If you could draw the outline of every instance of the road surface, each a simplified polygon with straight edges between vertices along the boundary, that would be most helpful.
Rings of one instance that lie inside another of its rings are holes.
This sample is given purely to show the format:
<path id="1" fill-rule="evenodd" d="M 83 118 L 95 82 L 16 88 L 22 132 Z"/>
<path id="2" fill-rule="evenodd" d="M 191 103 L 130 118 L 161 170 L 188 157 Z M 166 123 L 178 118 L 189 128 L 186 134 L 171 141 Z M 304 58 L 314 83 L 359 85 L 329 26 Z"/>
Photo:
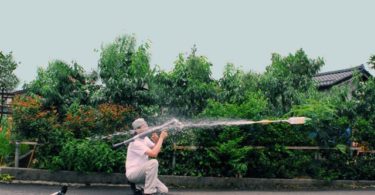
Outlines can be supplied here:
<path id="1" fill-rule="evenodd" d="M 172 188 L 168 194 L 173 195 L 227 195 L 225 194 L 234 195 L 289 195 L 287 194 L 296 195 L 349 195 L 353 194 L 358 195 L 371 195 L 375 194 L 375 189 L 349 190 L 320 191 L 285 191 L 287 190 L 279 191 L 256 191 L 248 190 L 250 191 L 210 190 L 205 190 L 183 189 L 174 189 Z M 61 188 L 59 186 L 51 185 L 29 184 L 8 184 L 0 183 L 0 195 L 48 195 L 55 192 Z M 115 186 L 111 187 L 107 186 L 69 186 L 68 191 L 66 195 L 104 195 L 108 194 L 113 195 L 131 195 L 132 193 L 128 186 L 121 186 L 123 187 Z"/>

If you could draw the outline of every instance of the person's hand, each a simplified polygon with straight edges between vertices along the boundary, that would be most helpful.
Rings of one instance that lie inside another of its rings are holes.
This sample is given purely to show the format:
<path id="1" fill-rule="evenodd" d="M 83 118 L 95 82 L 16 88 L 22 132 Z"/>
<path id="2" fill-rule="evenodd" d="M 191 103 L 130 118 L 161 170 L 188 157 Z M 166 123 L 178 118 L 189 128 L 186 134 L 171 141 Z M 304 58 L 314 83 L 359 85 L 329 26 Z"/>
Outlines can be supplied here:
<path id="1" fill-rule="evenodd" d="M 164 138 L 163 139 L 167 137 L 168 135 L 168 134 L 167 130 L 163 130 L 160 135 L 160 138 Z"/>
<path id="2" fill-rule="evenodd" d="M 158 133 L 153 133 L 151 137 L 151 140 L 155 143 L 158 141 L 159 137 L 157 134 Z"/>

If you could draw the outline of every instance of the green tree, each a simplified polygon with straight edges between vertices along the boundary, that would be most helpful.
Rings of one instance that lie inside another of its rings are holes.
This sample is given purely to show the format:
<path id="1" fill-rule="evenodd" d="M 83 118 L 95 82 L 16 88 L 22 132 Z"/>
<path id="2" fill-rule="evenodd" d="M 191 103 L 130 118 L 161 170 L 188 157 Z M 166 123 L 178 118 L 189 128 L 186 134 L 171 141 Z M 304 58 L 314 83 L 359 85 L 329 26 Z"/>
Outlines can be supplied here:
<path id="1" fill-rule="evenodd" d="M 356 139 L 361 141 L 363 145 L 366 144 L 372 148 L 375 148 L 375 145 L 373 141 L 375 138 L 375 84 L 375 80 L 372 76 L 367 82 L 359 82 L 358 87 L 353 96 L 354 100 L 353 99 L 354 105 L 353 114 L 354 118 L 353 133 Z"/>
<path id="2" fill-rule="evenodd" d="M 300 93 L 303 93 L 315 87 L 312 77 L 317 74 L 320 69 L 324 64 L 324 60 L 320 58 L 316 59 L 309 59 L 308 57 L 302 49 L 300 49 L 294 54 L 289 54 L 286 58 L 276 53 L 271 56 L 272 64 L 266 68 L 266 71 L 261 80 L 260 85 L 261 89 L 269 100 L 271 104 L 271 109 L 277 112 L 273 114 L 281 115 L 289 111 L 291 106 L 299 103 L 298 97 Z"/>
<path id="3" fill-rule="evenodd" d="M 4 91 L 8 91 L 14 89 L 17 85 L 19 83 L 19 79 L 17 77 L 14 73 L 14 72 L 18 65 L 17 61 L 16 63 L 11 52 L 8 54 L 3 54 L 0 50 L 0 90 Z"/>
<path id="4" fill-rule="evenodd" d="M 232 119 L 236 118 L 243 119 L 249 119 L 253 120 L 260 119 L 265 113 L 267 106 L 267 100 L 261 92 L 252 92 L 248 91 L 244 96 L 244 101 L 240 103 L 221 103 L 210 99 L 207 106 L 200 116 L 204 116 L 220 118 L 227 118 Z"/>
<path id="5" fill-rule="evenodd" d="M 114 42 L 102 47 L 100 56 L 99 65 L 98 63 L 100 77 L 104 85 L 102 92 L 106 98 L 106 101 L 124 105 L 131 105 L 138 109 L 143 105 L 149 105 L 153 102 L 153 98 L 150 94 L 149 90 L 150 82 L 153 76 L 153 71 L 150 69 L 149 60 L 150 62 L 149 43 L 142 44 L 137 46 L 135 37 L 130 35 L 119 36 Z"/>
<path id="6" fill-rule="evenodd" d="M 196 139 L 197 145 L 205 147 L 200 152 L 205 153 L 202 161 L 206 161 L 211 163 L 200 163 L 200 167 L 197 169 L 207 170 L 205 174 L 219 176 L 231 176 L 242 177 L 248 170 L 248 158 L 249 152 L 253 149 L 248 145 L 248 141 L 250 138 L 250 133 L 251 127 L 226 127 L 208 131 L 196 131 Z M 209 100 L 208 105 L 200 116 L 203 117 L 233 119 L 237 118 L 244 119 L 260 119 L 267 108 L 267 100 L 261 92 L 247 91 L 244 95 L 243 101 L 239 103 L 221 103 L 213 100 Z"/>
<path id="7" fill-rule="evenodd" d="M 369 60 L 368 64 L 369 64 L 371 68 L 375 70 L 375 55 L 372 55 Z"/>
<path id="8" fill-rule="evenodd" d="M 196 54 L 197 48 L 194 46 L 190 55 L 185 59 L 181 53 L 175 63 L 175 66 L 172 72 L 168 73 L 162 72 L 158 74 L 158 81 L 161 86 L 160 88 L 165 90 L 160 91 L 160 101 L 165 102 L 160 104 L 165 106 L 168 110 L 168 113 L 178 115 L 191 117 L 196 115 L 203 111 L 207 104 L 207 99 L 215 97 L 215 91 L 216 83 L 211 77 L 211 67 L 212 65 L 205 56 L 199 56 Z"/>
<path id="9" fill-rule="evenodd" d="M 342 126 L 338 124 L 339 117 L 337 114 L 337 109 L 335 105 L 331 103 L 328 99 L 324 100 L 324 99 L 319 101 L 310 99 L 306 103 L 299 105 L 294 105 L 291 110 L 288 114 L 290 116 L 304 116 L 308 117 L 312 119 L 313 123 L 306 125 L 303 129 L 310 132 L 310 137 L 314 143 L 323 146 L 336 146 L 340 140 L 339 139 L 341 134 L 340 130 L 344 131 L 347 125 L 342 125 Z M 329 126 L 331 128 L 326 128 Z"/>
<path id="10" fill-rule="evenodd" d="M 8 54 L 4 55 L 0 50 L 0 92 L 5 93 L 3 92 L 9 91 L 15 88 L 19 82 L 19 80 L 17 77 L 14 73 L 15 69 L 17 68 L 18 64 L 13 58 L 12 52 Z M 0 104 L 2 107 L 5 103 L 5 99 L 0 99 Z M 1 113 L 0 120 L 1 121 L 3 117 L 3 113 Z"/>
<path id="11" fill-rule="evenodd" d="M 71 65 L 59 60 L 56 60 L 49 63 L 48 67 L 46 69 L 40 68 L 38 70 L 37 78 L 25 87 L 29 89 L 29 93 L 33 93 L 43 97 L 44 99 L 44 106 L 47 108 L 56 108 L 60 118 L 64 117 L 65 114 L 70 105 L 76 102 L 83 104 L 88 104 L 90 101 L 90 95 L 89 86 L 94 82 L 90 79 L 95 79 L 95 77 L 85 75 L 84 69 L 79 64 L 75 63 Z"/>
<path id="12" fill-rule="evenodd" d="M 254 92 L 258 91 L 259 75 L 251 72 L 246 73 L 240 69 L 236 68 L 234 64 L 230 63 L 226 65 L 223 75 L 223 77 L 219 79 L 219 84 L 218 101 L 224 103 L 243 103 L 246 99 L 246 93 L 250 92 Z"/>

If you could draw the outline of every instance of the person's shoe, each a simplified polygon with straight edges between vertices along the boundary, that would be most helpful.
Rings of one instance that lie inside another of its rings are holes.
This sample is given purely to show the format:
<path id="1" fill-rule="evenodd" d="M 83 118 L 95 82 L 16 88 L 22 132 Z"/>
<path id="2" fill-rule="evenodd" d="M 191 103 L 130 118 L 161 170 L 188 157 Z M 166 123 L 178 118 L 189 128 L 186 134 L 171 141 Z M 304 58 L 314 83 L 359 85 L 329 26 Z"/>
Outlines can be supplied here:
<path id="1" fill-rule="evenodd" d="M 136 186 L 135 183 L 128 182 L 130 185 L 131 190 L 134 191 L 136 190 Z"/>
<path id="2" fill-rule="evenodd" d="M 66 186 L 62 186 L 61 190 L 50 195 L 65 195 L 67 191 L 68 187 Z"/>
<path id="3" fill-rule="evenodd" d="M 134 195 L 144 195 L 143 189 L 139 186 L 138 186 L 134 183 L 129 182 L 131 190 L 132 190 Z"/>
<path id="4" fill-rule="evenodd" d="M 144 195 L 143 191 L 138 189 L 137 188 L 134 192 L 134 195 Z"/>

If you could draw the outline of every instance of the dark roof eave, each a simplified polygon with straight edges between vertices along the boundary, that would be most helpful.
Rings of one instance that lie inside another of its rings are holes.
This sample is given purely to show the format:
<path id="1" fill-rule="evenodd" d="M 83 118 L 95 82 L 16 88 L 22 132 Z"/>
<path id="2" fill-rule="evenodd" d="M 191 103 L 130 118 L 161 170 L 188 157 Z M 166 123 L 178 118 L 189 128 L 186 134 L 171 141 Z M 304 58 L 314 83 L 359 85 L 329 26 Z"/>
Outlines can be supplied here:
<path id="1" fill-rule="evenodd" d="M 363 64 L 362 65 L 351 68 L 344 69 L 335 71 L 332 71 L 316 74 L 314 77 L 317 84 L 318 89 L 326 89 L 330 88 L 335 85 L 339 84 L 348 80 L 352 78 L 353 77 L 353 73 L 354 71 L 358 71 L 363 74 L 361 75 L 366 81 L 369 77 L 373 77 L 372 76 L 365 68 Z M 327 84 L 321 84 L 324 83 L 324 80 L 317 81 L 319 77 L 323 77 L 323 78 L 328 75 L 332 75 L 344 73 L 346 73 L 350 72 L 350 74 L 346 76 Z"/>
<path id="2" fill-rule="evenodd" d="M 371 75 L 365 68 L 363 64 L 360 65 L 355 67 L 339 70 L 334 71 L 330 71 L 322 73 L 319 73 L 314 76 L 314 77 L 323 76 L 327 75 L 340 73 L 345 72 L 349 72 L 355 70 L 359 70 L 363 72 L 369 76 L 371 76 Z"/>

